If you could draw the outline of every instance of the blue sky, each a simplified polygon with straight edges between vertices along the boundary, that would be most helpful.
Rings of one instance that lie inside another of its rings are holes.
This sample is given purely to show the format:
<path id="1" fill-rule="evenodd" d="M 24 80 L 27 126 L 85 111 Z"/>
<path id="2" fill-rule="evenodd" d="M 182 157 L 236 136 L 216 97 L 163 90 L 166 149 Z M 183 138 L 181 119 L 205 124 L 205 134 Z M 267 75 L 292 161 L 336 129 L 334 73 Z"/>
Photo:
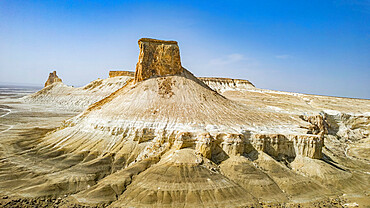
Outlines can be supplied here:
<path id="1" fill-rule="evenodd" d="M 60 0 L 56 1 L 16 0 L 0 0 L 0 83 L 19 83 L 43 85 L 50 71 L 56 70 L 66 84 L 77 86 L 83 85 L 97 78 L 106 78 L 110 69 L 134 70 L 138 57 L 138 49 L 137 40 L 142 37 L 175 40 L 179 42 L 183 66 L 198 76 L 212 76 L 248 79 L 258 87 L 286 91 L 349 97 L 370 98 L 370 0 L 307 1 L 303 0 L 278 1 L 132 1 Z"/>

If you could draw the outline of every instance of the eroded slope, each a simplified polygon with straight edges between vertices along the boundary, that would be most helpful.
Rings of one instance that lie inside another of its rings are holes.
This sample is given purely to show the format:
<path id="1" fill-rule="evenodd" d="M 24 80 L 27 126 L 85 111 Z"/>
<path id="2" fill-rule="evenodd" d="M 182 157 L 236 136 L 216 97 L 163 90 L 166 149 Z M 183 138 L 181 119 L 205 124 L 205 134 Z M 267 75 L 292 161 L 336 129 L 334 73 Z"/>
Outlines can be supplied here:
<path id="1" fill-rule="evenodd" d="M 17 136 L 1 137 L 1 146 L 0 187 L 3 194 L 24 197 L 65 197 L 62 207 L 74 204 L 95 205 L 104 204 L 113 207 L 253 207 L 266 203 L 281 207 L 291 203 L 312 205 L 329 197 L 338 197 L 344 194 L 365 197 L 369 195 L 369 162 L 364 151 L 356 143 L 368 142 L 369 131 L 368 100 L 359 100 L 356 115 L 346 99 L 334 99 L 295 94 L 272 92 L 251 88 L 224 88 L 214 91 L 182 67 L 172 72 L 168 66 L 179 66 L 178 47 L 176 43 L 145 39 L 139 41 L 141 50 L 135 79 L 100 101 L 95 103 L 79 115 L 67 120 L 64 124 L 40 137 L 36 130 L 19 132 Z M 309 99 L 317 99 L 315 106 Z M 320 107 L 321 102 L 330 109 Z M 144 51 L 153 55 L 145 57 Z M 334 114 L 333 110 L 344 113 Z M 364 205 L 370 202 L 365 200 Z"/>

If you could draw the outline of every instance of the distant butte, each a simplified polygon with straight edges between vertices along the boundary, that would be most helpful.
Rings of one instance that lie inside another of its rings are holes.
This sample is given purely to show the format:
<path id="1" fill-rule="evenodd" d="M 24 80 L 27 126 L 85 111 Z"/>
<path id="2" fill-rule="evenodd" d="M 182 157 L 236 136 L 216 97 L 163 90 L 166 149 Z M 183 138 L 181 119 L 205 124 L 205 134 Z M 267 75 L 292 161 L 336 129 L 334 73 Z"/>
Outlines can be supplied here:
<path id="1" fill-rule="evenodd" d="M 53 71 L 53 72 L 49 74 L 48 80 L 46 81 L 45 86 L 46 87 L 54 83 L 58 82 L 62 82 L 62 79 L 57 76 L 56 71 Z"/>
<path id="2" fill-rule="evenodd" d="M 109 78 L 111 78 L 121 76 L 125 76 L 134 77 L 135 73 L 136 72 L 126 71 L 109 71 Z"/>

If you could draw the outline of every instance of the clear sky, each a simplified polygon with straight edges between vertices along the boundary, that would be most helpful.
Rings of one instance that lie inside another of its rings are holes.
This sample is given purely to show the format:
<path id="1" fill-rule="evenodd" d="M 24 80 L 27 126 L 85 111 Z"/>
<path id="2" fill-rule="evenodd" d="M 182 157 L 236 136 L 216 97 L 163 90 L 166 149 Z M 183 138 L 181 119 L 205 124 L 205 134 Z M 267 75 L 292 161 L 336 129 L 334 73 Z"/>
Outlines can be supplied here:
<path id="1" fill-rule="evenodd" d="M 0 83 L 44 84 L 50 71 L 55 70 L 65 83 L 70 85 L 81 86 L 97 78 L 106 78 L 110 69 L 134 70 L 138 57 L 138 50 L 137 40 L 144 37 L 178 41 L 182 59 L 182 65 L 197 76 L 211 76 L 247 79 L 260 88 L 316 94 L 351 97 L 370 98 L 370 0 L 306 0 L 216 1 L 130 1 L 64 0 L 0 0 Z"/>

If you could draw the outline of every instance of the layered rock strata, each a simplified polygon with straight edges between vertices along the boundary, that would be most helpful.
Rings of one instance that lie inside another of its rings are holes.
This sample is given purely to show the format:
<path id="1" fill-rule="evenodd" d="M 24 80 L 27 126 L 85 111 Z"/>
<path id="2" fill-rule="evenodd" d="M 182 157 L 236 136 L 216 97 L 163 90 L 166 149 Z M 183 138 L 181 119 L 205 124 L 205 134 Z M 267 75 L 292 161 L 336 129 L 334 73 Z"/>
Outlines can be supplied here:
<path id="1" fill-rule="evenodd" d="M 214 77 L 196 77 L 210 87 L 212 89 L 220 93 L 231 90 L 235 91 L 242 90 L 254 89 L 255 87 L 250 81 L 241 79 L 220 78 Z M 127 71 L 110 71 L 109 73 L 109 77 L 124 76 L 129 76 L 134 78 L 135 76 L 135 72 Z"/>
<path id="2" fill-rule="evenodd" d="M 181 66 L 177 42 L 146 39 L 139 40 L 140 54 L 134 79 L 130 78 L 125 85 L 101 100 L 93 104 L 80 114 L 66 121 L 56 129 L 48 132 L 41 139 L 28 132 L 19 132 L 24 140 L 4 138 L 5 143 L 11 147 L 0 146 L 0 153 L 5 152 L 9 157 L 2 156 L 1 175 L 0 190 L 26 197 L 62 196 L 72 194 L 67 199 L 79 204 L 90 205 L 108 204 L 112 207 L 236 207 L 259 206 L 259 202 L 280 204 L 305 202 L 348 193 L 368 192 L 368 173 L 351 171 L 353 167 L 366 167 L 358 170 L 365 171 L 368 166 L 362 161 L 344 163 L 345 167 L 339 164 L 346 160 L 323 147 L 323 141 L 331 138 L 334 134 L 332 117 L 318 116 L 314 113 L 305 115 L 277 110 L 277 106 L 265 107 L 275 98 L 273 94 L 265 94 L 257 89 L 216 91 L 212 89 Z M 263 94 L 264 99 L 256 101 L 256 96 L 247 96 L 250 92 Z M 291 108 L 308 109 L 308 102 Z M 366 119 L 357 118 L 358 125 L 363 126 Z M 299 99 L 299 96 L 284 95 L 290 100 Z M 11 175 L 15 171 L 20 174 Z"/>
<path id="3" fill-rule="evenodd" d="M 262 151 L 278 159 L 288 158 L 293 159 L 298 155 L 314 159 L 321 159 L 322 155 L 322 150 L 324 142 L 324 138 L 316 135 L 289 135 L 287 136 L 279 134 L 257 134 L 253 136 L 251 143 L 256 150 Z"/>
<path id="4" fill-rule="evenodd" d="M 237 90 L 243 90 L 252 89 L 256 87 L 250 82 L 251 81 L 239 79 L 221 78 L 201 77 L 197 78 L 202 81 L 206 84 L 211 88 L 216 91 L 220 93 L 222 93 L 226 91 L 232 90 L 236 91 Z"/>

